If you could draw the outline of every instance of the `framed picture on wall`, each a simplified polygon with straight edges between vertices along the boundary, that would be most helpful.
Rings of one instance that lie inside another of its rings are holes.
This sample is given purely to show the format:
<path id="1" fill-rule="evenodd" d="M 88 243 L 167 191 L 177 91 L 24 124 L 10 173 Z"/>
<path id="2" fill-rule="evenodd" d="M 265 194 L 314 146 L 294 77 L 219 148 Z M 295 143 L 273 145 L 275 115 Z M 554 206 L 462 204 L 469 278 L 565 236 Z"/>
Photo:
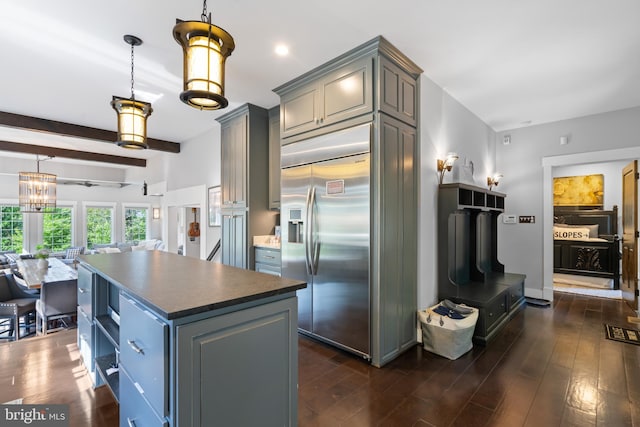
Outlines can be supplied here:
<path id="1" fill-rule="evenodd" d="M 210 227 L 217 227 L 221 226 L 221 190 L 220 186 L 215 186 L 208 189 L 208 223 Z"/>

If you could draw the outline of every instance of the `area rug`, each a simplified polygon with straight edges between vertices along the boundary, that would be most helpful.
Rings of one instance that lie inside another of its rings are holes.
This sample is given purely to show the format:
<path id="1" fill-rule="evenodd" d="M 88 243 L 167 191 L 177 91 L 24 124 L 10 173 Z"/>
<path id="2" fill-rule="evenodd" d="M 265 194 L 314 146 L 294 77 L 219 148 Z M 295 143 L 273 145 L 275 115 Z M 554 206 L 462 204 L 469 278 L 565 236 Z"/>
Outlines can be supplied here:
<path id="1" fill-rule="evenodd" d="M 630 329 L 606 324 L 604 324 L 606 338 L 611 340 L 640 345 L 640 332 L 634 329 Z"/>

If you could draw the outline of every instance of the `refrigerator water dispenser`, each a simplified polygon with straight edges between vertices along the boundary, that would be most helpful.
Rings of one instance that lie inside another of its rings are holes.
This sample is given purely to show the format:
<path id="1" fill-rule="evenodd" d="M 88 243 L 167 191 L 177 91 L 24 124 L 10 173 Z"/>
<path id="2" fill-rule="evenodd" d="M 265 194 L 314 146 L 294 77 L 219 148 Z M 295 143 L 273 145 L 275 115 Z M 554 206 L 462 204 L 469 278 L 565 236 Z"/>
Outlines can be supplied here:
<path id="1" fill-rule="evenodd" d="M 302 221 L 302 209 L 292 209 L 289 211 L 288 232 L 288 243 L 304 243 L 303 235 L 304 231 L 304 225 Z"/>

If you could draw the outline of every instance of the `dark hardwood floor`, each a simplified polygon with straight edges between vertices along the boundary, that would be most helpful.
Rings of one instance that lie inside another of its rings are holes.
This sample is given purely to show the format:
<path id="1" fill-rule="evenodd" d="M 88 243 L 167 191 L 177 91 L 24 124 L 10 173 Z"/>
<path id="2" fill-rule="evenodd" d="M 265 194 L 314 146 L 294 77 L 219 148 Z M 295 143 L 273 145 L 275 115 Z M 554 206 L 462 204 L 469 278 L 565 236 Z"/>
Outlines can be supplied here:
<path id="1" fill-rule="evenodd" d="M 519 313 L 487 347 L 475 346 L 473 350 L 454 362 L 415 347 L 382 369 L 374 368 L 354 356 L 304 337 L 299 338 L 299 426 L 468 426 L 640 426 L 640 346 L 605 340 L 603 322 L 635 328 L 640 325 L 627 323 L 627 317 L 635 314 L 621 301 L 556 292 L 553 308 L 528 307 Z M 15 343 L 0 344 L 0 402 L 23 398 L 25 403 L 70 403 L 71 426 L 117 426 L 118 409 L 106 387 L 92 390 L 85 372 L 79 363 L 74 330 L 53 333 L 45 338 L 31 338 Z"/>

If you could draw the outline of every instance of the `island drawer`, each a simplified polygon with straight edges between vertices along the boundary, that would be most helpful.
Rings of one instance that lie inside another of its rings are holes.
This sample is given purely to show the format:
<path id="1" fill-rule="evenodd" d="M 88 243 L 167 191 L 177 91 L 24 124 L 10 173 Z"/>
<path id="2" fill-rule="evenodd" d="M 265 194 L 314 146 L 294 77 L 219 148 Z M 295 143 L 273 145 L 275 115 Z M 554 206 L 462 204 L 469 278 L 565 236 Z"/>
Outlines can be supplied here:
<path id="1" fill-rule="evenodd" d="M 120 395 L 127 398 L 120 400 L 120 426 L 126 426 L 145 427 L 149 426 L 166 427 L 168 426 L 166 419 L 161 419 L 153 410 L 146 401 L 136 385 L 125 370 L 120 370 Z"/>
<path id="2" fill-rule="evenodd" d="M 93 369 L 92 351 L 91 347 L 92 343 L 92 321 L 80 306 L 78 309 L 77 323 L 78 331 L 78 345 L 81 357 L 85 365 L 91 373 Z"/>
<path id="3" fill-rule="evenodd" d="M 77 291 L 78 305 L 91 320 L 93 314 L 92 305 L 92 295 L 93 279 L 94 275 L 91 271 L 80 265 L 77 271 L 78 275 L 77 279 L 78 293 Z"/>
<path id="4" fill-rule="evenodd" d="M 168 325 L 162 321 L 152 313 L 124 294 L 120 295 L 120 363 L 131 375 L 139 390 L 156 412 L 162 416 L 168 416 Z M 122 395 L 121 400 L 125 400 L 127 395 Z"/>

